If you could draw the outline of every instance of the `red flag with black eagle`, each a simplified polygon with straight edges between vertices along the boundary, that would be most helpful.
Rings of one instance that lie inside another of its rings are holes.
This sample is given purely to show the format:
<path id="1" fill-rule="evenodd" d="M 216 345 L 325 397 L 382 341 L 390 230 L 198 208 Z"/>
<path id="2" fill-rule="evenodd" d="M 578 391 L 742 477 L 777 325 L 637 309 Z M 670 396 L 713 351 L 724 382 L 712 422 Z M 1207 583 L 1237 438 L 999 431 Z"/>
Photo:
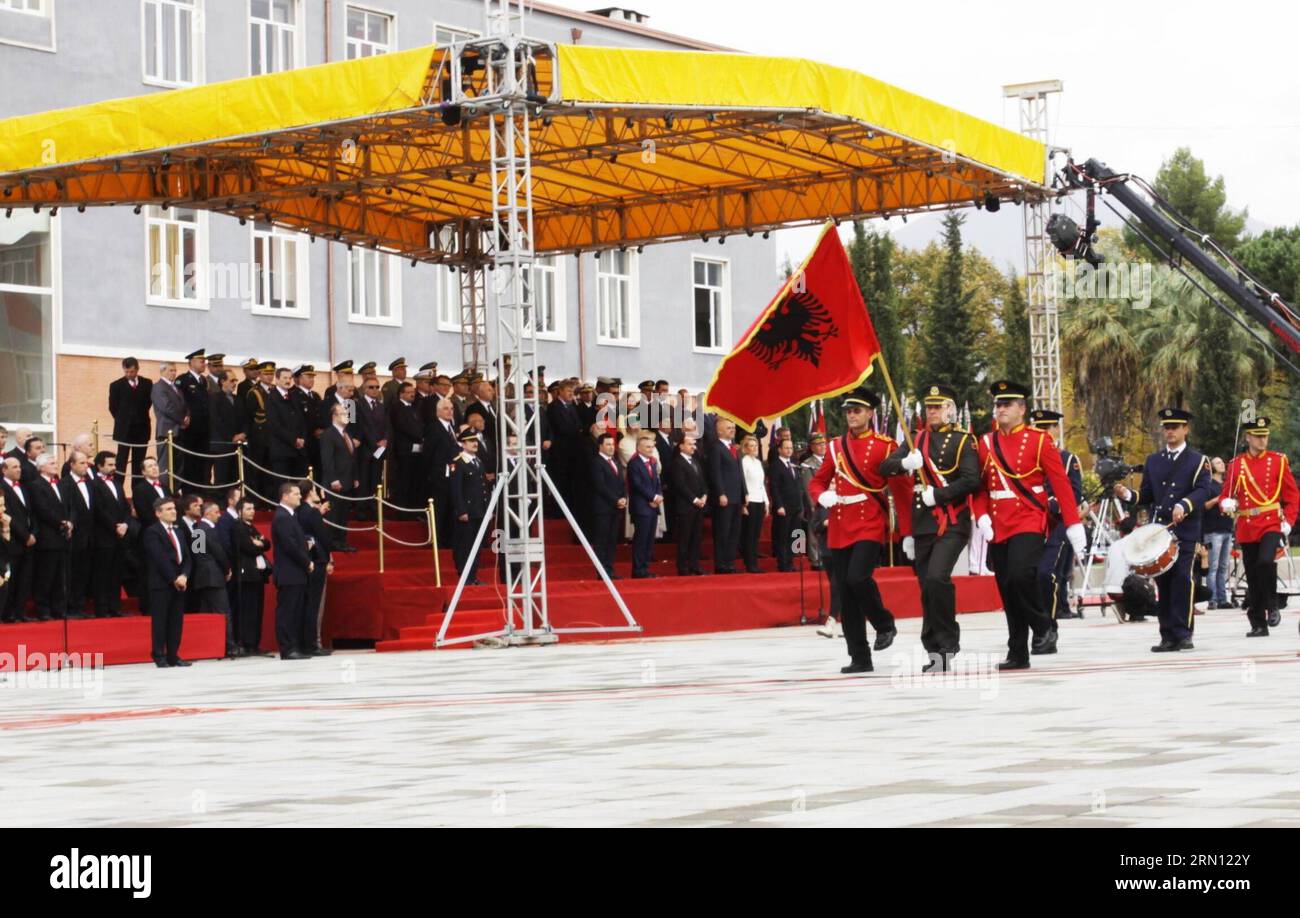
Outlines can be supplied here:
<path id="1" fill-rule="evenodd" d="M 844 392 L 861 384 L 870 374 L 880 346 L 846 252 L 832 222 L 828 221 L 811 252 L 720 364 L 706 395 L 706 408 L 751 430 L 758 419 L 785 415 L 814 400 Z"/>

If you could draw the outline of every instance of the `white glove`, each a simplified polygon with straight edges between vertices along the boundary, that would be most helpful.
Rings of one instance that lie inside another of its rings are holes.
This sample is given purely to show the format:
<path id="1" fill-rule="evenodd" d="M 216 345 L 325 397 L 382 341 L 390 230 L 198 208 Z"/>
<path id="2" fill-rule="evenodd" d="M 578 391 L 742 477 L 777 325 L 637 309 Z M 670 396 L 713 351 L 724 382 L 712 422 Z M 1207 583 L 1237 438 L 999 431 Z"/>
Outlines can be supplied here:
<path id="1" fill-rule="evenodd" d="M 821 493 L 818 498 L 819 505 L 828 509 L 834 507 L 838 501 L 838 497 L 835 491 L 827 490 Z"/>
<path id="2" fill-rule="evenodd" d="M 905 536 L 902 542 L 902 550 L 909 561 L 915 561 L 915 553 L 914 538 L 911 536 Z"/>
<path id="3" fill-rule="evenodd" d="M 1281 532 L 1284 537 L 1289 537 L 1293 526 L 1284 519 L 1280 523 Z"/>
<path id="4" fill-rule="evenodd" d="M 931 486 L 925 486 L 924 490 L 921 493 L 922 503 L 928 507 L 933 507 L 936 505 L 936 501 L 934 493 L 934 488 Z"/>
<path id="5" fill-rule="evenodd" d="M 1081 522 L 1067 526 L 1066 535 L 1074 551 L 1077 558 L 1083 558 L 1086 551 L 1086 535 L 1084 527 Z"/>
<path id="6" fill-rule="evenodd" d="M 980 532 L 987 541 L 991 541 L 994 536 L 994 531 L 991 519 L 988 514 L 982 514 L 977 521 L 977 526 Z"/>
<path id="7" fill-rule="evenodd" d="M 921 469 L 924 463 L 923 457 L 919 450 L 913 448 L 901 462 L 903 469 L 910 471 L 915 471 Z"/>
<path id="8" fill-rule="evenodd" d="M 1235 513 L 1238 508 L 1238 501 L 1232 498 L 1225 498 L 1220 501 L 1219 506 L 1222 513 L 1229 514 Z"/>

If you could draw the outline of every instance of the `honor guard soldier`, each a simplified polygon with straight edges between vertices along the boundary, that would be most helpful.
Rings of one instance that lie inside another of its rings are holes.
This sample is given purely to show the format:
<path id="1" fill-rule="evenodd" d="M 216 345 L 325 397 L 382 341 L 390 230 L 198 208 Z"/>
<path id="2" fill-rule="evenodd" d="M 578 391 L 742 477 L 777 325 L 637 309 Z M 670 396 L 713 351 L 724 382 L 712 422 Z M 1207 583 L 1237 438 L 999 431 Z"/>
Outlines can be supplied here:
<path id="1" fill-rule="evenodd" d="M 407 365 L 404 357 L 399 357 L 390 363 L 388 367 L 391 377 L 381 388 L 381 399 L 386 406 L 391 406 L 391 403 L 397 399 L 401 384 L 407 377 Z"/>
<path id="2" fill-rule="evenodd" d="M 1034 637 L 1033 654 L 1056 653 L 1056 636 L 1038 593 L 1037 574 L 1047 537 L 1054 525 L 1049 512 L 1047 486 L 1056 494 L 1068 494 L 1072 490 L 1057 448 L 1047 433 L 1025 425 L 1027 387 L 1002 379 L 989 387 L 994 400 L 995 429 L 981 436 L 978 441 L 982 488 L 972 498 L 978 526 L 990 544 L 988 554 L 1008 623 L 1008 658 L 998 665 L 999 670 L 1027 669 L 1030 665 L 1029 633 Z M 1076 505 L 1068 502 L 1059 508 L 1069 542 L 1081 556 L 1085 547 L 1085 536 Z"/>
<path id="3" fill-rule="evenodd" d="M 883 557 L 885 542 L 891 538 L 889 493 L 899 509 L 910 505 L 910 482 L 907 476 L 886 477 L 879 467 L 895 448 L 894 440 L 872 430 L 871 419 L 880 400 L 868 390 L 860 387 L 845 395 L 842 404 L 848 430 L 843 436 L 831 442 L 827 458 L 814 475 L 808 488 L 812 498 L 829 510 L 827 543 L 830 550 L 832 577 L 838 587 L 842 628 L 852 662 L 840 671 L 846 673 L 872 672 L 871 649 L 866 636 L 866 620 L 870 620 L 877 633 L 875 649 L 880 651 L 891 645 L 897 632 L 892 614 L 884 606 L 873 573 Z M 905 536 L 911 534 L 911 514 L 901 513 L 898 528 Z"/>
<path id="4" fill-rule="evenodd" d="M 467 585 L 482 585 L 477 577 L 478 555 L 472 551 L 475 539 L 487 510 L 489 496 L 483 466 L 477 455 L 480 439 L 477 431 L 467 428 L 457 436 L 463 450 L 452 466 L 450 493 L 454 520 L 453 556 L 458 575 L 464 576 Z"/>
<path id="5" fill-rule="evenodd" d="M 1147 511 L 1150 522 L 1169 526 L 1178 544 L 1178 557 L 1170 569 L 1156 579 L 1161 642 L 1151 648 L 1153 652 L 1170 652 L 1195 649 L 1191 639 L 1194 625 L 1194 570 L 1195 550 L 1201 539 L 1203 504 L 1213 495 L 1214 487 L 1208 459 L 1186 443 L 1192 414 L 1184 409 L 1165 408 L 1158 412 L 1166 448 L 1148 456 L 1144 463 L 1143 478 L 1136 506 Z M 1116 495 L 1124 500 L 1131 500 L 1131 490 L 1117 484 Z"/>
<path id="6" fill-rule="evenodd" d="M 1270 427 L 1270 419 L 1260 416 L 1245 431 L 1248 451 L 1235 457 L 1228 465 L 1220 505 L 1221 511 L 1236 516 L 1235 535 L 1240 546 L 1248 584 L 1247 597 L 1247 613 L 1251 628 L 1247 637 L 1260 637 L 1269 635 L 1268 612 L 1276 607 L 1278 554 L 1287 548 L 1289 535 L 1300 511 L 1300 495 L 1286 455 L 1267 449 Z"/>
<path id="7" fill-rule="evenodd" d="M 950 575 L 968 542 L 972 523 L 968 497 L 980 487 L 980 468 L 978 446 L 973 435 L 957 426 L 956 391 L 946 385 L 931 385 L 923 398 L 926 424 L 916 437 L 915 449 L 902 446 L 880 465 L 881 475 L 909 474 L 915 476 L 911 506 L 911 536 L 904 538 L 904 552 L 912 562 L 920 585 L 923 610 L 921 641 L 931 660 L 923 668 L 923 672 L 946 672 L 960 647 L 960 631 L 956 615 L 956 592 Z"/>
<path id="8" fill-rule="evenodd" d="M 1071 486 L 1071 496 L 1058 497 L 1053 491 L 1050 482 L 1046 486 L 1048 498 L 1049 512 L 1056 522 L 1048 536 L 1038 570 L 1038 577 L 1042 606 L 1052 620 L 1054 631 L 1058 619 L 1080 617 L 1082 613 L 1073 613 L 1069 610 L 1068 592 L 1074 560 L 1074 551 L 1065 535 L 1065 525 L 1060 520 L 1060 501 L 1072 499 L 1077 508 L 1082 501 L 1082 473 L 1080 460 L 1074 453 L 1062 448 L 1059 453 Z M 1056 444 L 1060 442 L 1060 423 L 1063 417 L 1061 413 L 1047 409 L 1036 409 L 1030 413 L 1031 426 L 1048 433 Z"/>

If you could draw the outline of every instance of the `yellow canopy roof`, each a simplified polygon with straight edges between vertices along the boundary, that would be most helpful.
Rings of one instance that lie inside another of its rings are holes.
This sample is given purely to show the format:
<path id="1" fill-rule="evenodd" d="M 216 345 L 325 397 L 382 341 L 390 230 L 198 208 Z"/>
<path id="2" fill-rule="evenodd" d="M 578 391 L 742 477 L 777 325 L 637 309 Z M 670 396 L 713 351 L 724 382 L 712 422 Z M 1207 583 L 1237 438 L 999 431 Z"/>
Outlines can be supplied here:
<path id="1" fill-rule="evenodd" d="M 538 57 L 529 132 L 536 249 L 539 253 L 590 249 L 701 235 L 759 231 L 779 226 L 968 205 L 993 196 L 1030 201 L 1044 195 L 1045 150 L 1033 140 L 852 71 L 803 60 L 720 53 L 542 45 Z M 454 54 L 482 58 L 485 49 L 471 45 L 423 48 L 0 121 L 0 206 L 143 204 L 195 207 L 260 220 L 430 261 L 461 262 L 475 258 L 459 232 L 491 220 L 488 113 L 469 102 L 454 114 L 445 109 Z M 466 66 L 462 86 L 470 99 L 487 91 L 481 74 Z"/>

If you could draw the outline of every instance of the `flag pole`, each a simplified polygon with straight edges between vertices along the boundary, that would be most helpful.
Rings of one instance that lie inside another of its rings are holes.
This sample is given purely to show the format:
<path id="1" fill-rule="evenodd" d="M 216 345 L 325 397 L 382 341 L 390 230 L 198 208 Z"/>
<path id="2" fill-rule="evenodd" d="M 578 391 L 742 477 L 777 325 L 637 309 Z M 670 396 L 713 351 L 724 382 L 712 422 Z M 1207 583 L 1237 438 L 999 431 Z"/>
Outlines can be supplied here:
<path id="1" fill-rule="evenodd" d="M 905 413 L 900 402 L 883 356 L 883 350 L 876 355 L 876 359 L 882 372 L 890 398 L 896 409 L 900 419 L 905 419 Z M 909 450 L 915 449 L 910 425 L 904 421 L 902 425 Z"/>

